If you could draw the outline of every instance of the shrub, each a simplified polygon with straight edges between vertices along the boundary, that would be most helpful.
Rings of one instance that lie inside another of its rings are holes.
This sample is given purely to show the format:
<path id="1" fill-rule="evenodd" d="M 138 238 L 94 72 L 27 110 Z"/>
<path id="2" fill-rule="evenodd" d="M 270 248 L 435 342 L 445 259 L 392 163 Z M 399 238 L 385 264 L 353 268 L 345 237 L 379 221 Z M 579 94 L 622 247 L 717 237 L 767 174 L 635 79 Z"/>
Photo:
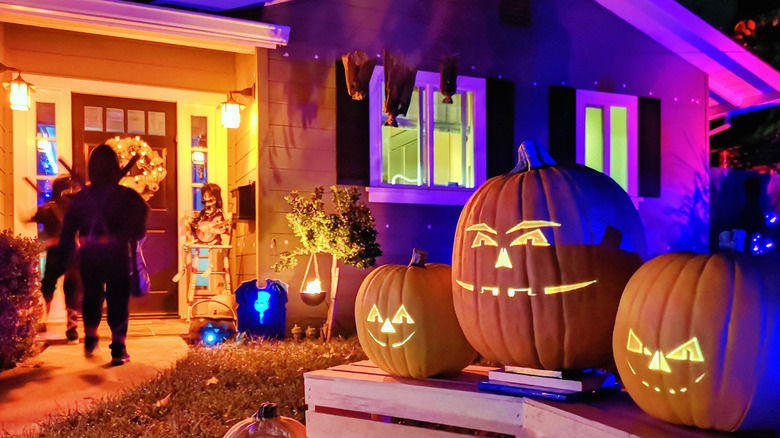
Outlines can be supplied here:
<path id="1" fill-rule="evenodd" d="M 39 280 L 38 255 L 42 249 L 41 245 L 33 239 L 13 236 L 9 230 L 2 230 L 0 234 L 0 370 L 11 368 L 17 363 L 33 354 L 34 339 L 37 333 L 37 325 L 43 310 L 39 304 Z"/>

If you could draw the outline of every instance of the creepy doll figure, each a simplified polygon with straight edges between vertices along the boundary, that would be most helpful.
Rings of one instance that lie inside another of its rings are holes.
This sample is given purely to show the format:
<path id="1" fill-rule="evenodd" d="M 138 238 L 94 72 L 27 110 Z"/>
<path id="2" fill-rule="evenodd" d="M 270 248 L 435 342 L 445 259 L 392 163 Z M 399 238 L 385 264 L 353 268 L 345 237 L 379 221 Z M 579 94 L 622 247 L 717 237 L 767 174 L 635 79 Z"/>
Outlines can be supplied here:
<path id="1" fill-rule="evenodd" d="M 189 222 L 190 231 L 192 236 L 196 242 L 206 244 L 220 244 L 216 239 L 221 239 L 227 236 L 229 231 L 229 223 L 225 220 L 223 212 L 223 206 L 220 187 L 217 184 L 209 183 L 201 186 L 201 198 L 203 206 L 202 210 L 193 218 Z"/>

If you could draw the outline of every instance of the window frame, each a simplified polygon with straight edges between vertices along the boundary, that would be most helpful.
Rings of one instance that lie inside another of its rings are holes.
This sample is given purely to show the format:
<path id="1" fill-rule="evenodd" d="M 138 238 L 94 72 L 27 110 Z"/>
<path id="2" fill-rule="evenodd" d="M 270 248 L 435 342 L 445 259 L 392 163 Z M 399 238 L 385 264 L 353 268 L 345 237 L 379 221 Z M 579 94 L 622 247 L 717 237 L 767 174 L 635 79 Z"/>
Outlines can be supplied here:
<path id="1" fill-rule="evenodd" d="M 457 91 L 461 94 L 467 92 L 473 93 L 473 127 L 474 187 L 450 187 L 433 185 L 434 178 L 432 157 L 434 152 L 433 132 L 430 128 L 434 120 L 433 96 L 435 91 L 439 91 L 440 73 L 421 71 L 416 72 L 415 85 L 420 91 L 420 113 L 425 124 L 421 137 L 423 150 L 422 155 L 426 157 L 425 170 L 425 185 L 415 186 L 395 185 L 382 182 L 383 159 L 382 154 L 382 127 L 384 79 L 384 70 L 382 66 L 375 66 L 369 85 L 369 176 L 368 202 L 451 205 L 464 205 L 476 189 L 486 181 L 486 82 L 484 78 L 457 76 Z"/>
<path id="2" fill-rule="evenodd" d="M 638 150 L 638 96 L 588 90 L 576 89 L 576 163 L 586 165 L 586 107 L 603 107 L 603 173 L 610 176 L 611 139 L 610 132 L 611 123 L 609 107 L 625 107 L 627 111 L 626 119 L 627 123 L 627 141 L 626 150 L 628 173 L 626 192 L 635 201 L 643 199 L 638 196 L 639 183 Z"/>

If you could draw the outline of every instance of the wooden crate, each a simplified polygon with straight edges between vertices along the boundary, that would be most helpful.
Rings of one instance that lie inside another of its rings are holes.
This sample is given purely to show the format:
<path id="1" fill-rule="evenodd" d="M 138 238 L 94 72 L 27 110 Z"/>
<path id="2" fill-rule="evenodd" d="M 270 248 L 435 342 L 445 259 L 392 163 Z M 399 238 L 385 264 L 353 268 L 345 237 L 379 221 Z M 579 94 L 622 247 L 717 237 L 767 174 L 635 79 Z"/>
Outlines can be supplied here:
<path id="1" fill-rule="evenodd" d="M 711 438 L 724 435 L 669 424 L 648 416 L 633 403 L 624 391 L 591 403 L 563 403 L 492 394 L 478 391 L 477 383 L 487 379 L 487 372 L 494 368 L 470 365 L 459 374 L 443 378 L 411 379 L 392 376 L 374 366 L 369 360 L 304 374 L 305 386 L 307 436 L 311 438 L 396 438 L 462 438 L 466 436 L 452 429 L 438 430 L 419 426 L 416 421 L 531 438 L 559 438 L 563 437 L 594 438 L 618 437 L 623 438 Z M 390 422 L 390 417 L 414 420 L 414 425 Z M 730 438 L 741 436 L 775 436 L 770 433 L 765 435 L 749 434 L 728 434 Z"/>

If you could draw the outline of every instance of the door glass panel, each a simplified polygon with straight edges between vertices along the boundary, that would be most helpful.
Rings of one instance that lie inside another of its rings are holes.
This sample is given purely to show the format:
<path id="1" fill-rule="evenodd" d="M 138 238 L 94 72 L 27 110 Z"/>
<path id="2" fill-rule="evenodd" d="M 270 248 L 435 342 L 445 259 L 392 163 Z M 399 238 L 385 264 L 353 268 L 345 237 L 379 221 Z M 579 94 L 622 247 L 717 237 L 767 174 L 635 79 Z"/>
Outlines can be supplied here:
<path id="1" fill-rule="evenodd" d="M 103 132 L 103 108 L 94 106 L 84 106 L 84 131 L 94 131 Z"/>
<path id="2" fill-rule="evenodd" d="M 134 134 L 146 134 L 145 117 L 145 111 L 133 110 L 127 110 L 128 125 L 127 132 Z"/>
<path id="3" fill-rule="evenodd" d="M 115 108 L 106 108 L 106 132 L 124 132 L 124 110 Z"/>
<path id="4" fill-rule="evenodd" d="M 148 114 L 149 131 L 149 135 L 160 135 L 162 136 L 166 135 L 166 126 L 165 113 L 163 112 L 149 111 Z"/>

